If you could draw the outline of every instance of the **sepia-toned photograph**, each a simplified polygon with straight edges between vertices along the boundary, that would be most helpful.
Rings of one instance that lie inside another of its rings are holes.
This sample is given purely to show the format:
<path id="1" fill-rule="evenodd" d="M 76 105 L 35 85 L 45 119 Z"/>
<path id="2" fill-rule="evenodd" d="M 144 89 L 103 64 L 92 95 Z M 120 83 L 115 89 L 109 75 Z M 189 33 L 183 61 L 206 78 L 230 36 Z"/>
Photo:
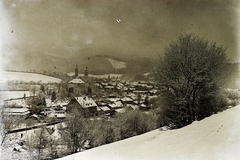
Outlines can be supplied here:
<path id="1" fill-rule="evenodd" d="M 167 160 L 240 160 L 240 31 L 240 0 L 235 0 L 0 0 L 0 160 L 7 160 Z"/>

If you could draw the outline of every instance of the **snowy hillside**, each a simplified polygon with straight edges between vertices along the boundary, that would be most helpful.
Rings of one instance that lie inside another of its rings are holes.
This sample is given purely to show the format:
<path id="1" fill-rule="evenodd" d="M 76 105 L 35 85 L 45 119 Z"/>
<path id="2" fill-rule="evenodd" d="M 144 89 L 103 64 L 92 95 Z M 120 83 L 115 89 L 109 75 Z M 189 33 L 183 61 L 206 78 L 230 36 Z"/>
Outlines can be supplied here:
<path id="1" fill-rule="evenodd" d="M 34 73 L 17 72 L 4 71 L 0 71 L 0 75 L 1 77 L 0 82 L 14 81 L 19 80 L 17 81 L 29 82 L 34 81 L 32 82 L 37 82 L 41 81 L 43 83 L 49 83 L 47 82 L 54 83 L 60 83 L 62 80 L 58 78 L 53 77 L 40 74 Z"/>
<path id="2" fill-rule="evenodd" d="M 110 59 L 112 58 L 107 58 L 108 61 L 112 64 L 113 68 L 117 70 L 118 69 L 126 68 L 127 66 L 126 67 L 126 62 L 116 60 Z"/>
<path id="3" fill-rule="evenodd" d="M 221 159 L 226 159 L 230 160 L 235 159 L 240 159 L 240 135 L 240 105 L 217 114 L 213 115 L 201 121 L 195 122 L 192 124 L 181 129 L 164 131 L 156 130 L 149 132 L 145 134 L 99 147 L 65 157 L 61 158 L 61 160 L 71 160 L 75 159 L 88 160 L 108 160 L 113 159 L 137 160 L 154 159 L 158 160 L 161 159 L 165 160 L 174 159 L 180 160 L 191 159 L 202 159 L 206 160 Z"/>

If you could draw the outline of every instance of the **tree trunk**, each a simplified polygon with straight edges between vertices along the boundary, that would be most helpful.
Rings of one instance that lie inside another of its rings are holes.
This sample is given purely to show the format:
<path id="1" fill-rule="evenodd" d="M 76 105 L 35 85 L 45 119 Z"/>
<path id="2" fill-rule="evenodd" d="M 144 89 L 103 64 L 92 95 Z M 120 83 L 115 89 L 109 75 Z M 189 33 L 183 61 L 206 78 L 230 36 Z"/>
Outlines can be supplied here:
<path id="1" fill-rule="evenodd" d="M 191 107 L 192 109 L 192 116 L 191 114 L 192 118 L 192 122 L 196 120 L 196 114 L 195 110 L 196 110 L 195 102 L 196 98 L 197 86 L 194 85 L 193 88 L 192 101 Z"/>

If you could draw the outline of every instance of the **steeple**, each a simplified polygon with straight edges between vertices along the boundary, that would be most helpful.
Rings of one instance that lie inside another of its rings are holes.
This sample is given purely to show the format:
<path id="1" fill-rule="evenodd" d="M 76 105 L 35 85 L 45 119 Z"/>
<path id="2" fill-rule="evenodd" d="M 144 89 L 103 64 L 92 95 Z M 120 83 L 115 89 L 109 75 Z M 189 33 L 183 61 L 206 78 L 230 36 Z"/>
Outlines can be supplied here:
<path id="1" fill-rule="evenodd" d="M 76 65 L 75 72 L 75 77 L 78 77 L 78 65 Z"/>
<path id="2" fill-rule="evenodd" d="M 88 77 L 88 72 L 87 65 L 85 71 L 84 76 L 87 77 Z"/>

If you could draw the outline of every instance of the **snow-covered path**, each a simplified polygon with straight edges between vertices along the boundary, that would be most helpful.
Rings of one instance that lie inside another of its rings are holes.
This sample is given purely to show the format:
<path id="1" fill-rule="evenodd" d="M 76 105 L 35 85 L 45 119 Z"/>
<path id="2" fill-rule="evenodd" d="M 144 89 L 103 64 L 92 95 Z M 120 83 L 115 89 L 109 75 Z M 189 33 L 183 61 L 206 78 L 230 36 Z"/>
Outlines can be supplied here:
<path id="1" fill-rule="evenodd" d="M 218 114 L 213 115 L 201 121 L 194 122 L 194 123 L 181 129 L 164 131 L 155 130 L 142 135 L 131 138 L 95 148 L 65 157 L 61 158 L 61 160 L 108 160 L 112 159 L 127 160 L 141 160 L 154 159 L 158 160 L 160 159 L 165 160 L 174 159 L 181 160 L 190 159 L 218 160 L 220 159 L 225 160 L 240 159 L 240 104 L 239 106 L 229 109 Z"/>

